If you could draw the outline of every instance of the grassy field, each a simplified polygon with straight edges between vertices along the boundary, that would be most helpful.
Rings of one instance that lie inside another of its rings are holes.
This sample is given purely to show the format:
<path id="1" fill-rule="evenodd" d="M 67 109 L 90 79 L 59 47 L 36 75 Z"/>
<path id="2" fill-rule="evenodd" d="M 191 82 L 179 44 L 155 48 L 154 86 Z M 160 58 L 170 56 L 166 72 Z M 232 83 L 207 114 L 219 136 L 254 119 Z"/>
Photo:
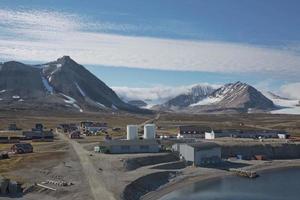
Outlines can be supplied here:
<path id="1" fill-rule="evenodd" d="M 177 127 L 180 125 L 200 125 L 212 127 L 214 129 L 275 129 L 288 131 L 291 135 L 300 136 L 300 116 L 292 115 L 276 115 L 258 114 L 236 115 L 190 115 L 163 113 L 155 122 L 159 128 L 157 132 L 162 135 L 177 135 Z M 155 118 L 155 116 L 151 115 L 118 114 L 104 113 L 97 114 L 93 113 L 80 113 L 71 115 L 63 113 L 53 114 L 54 113 L 44 114 L 33 114 L 29 115 L 25 113 L 0 113 L 0 128 L 5 129 L 9 123 L 17 123 L 17 126 L 24 130 L 29 129 L 34 126 L 35 123 L 42 123 L 48 128 L 54 128 L 61 123 L 77 123 L 84 120 L 89 120 L 107 122 L 110 128 L 108 133 L 114 137 L 126 137 L 126 124 L 140 124 L 149 119 Z M 33 142 L 34 152 L 33 154 L 12 156 L 10 160 L 4 160 L 0 161 L 0 173 L 4 172 L 24 166 L 33 162 L 37 162 L 42 160 L 58 158 L 63 155 L 67 145 L 61 141 L 55 139 L 54 142 Z M 80 143 L 85 144 L 98 142 L 103 140 L 103 136 L 92 136 L 77 140 Z M 13 144 L 0 144 L 0 151 L 8 151 Z M 113 126 L 121 128 L 121 131 L 112 131 Z M 3 135 L 7 136 L 7 131 Z M 242 122 L 243 126 L 239 126 Z M 14 133 L 17 135 L 21 133 Z"/>
<path id="2" fill-rule="evenodd" d="M 300 135 L 300 115 L 280 115 L 262 114 L 258 114 L 224 115 L 194 115 L 172 114 L 161 114 L 161 116 L 157 123 L 157 125 L 161 127 L 166 131 L 174 132 L 179 125 L 201 125 L 210 127 L 214 129 L 236 129 L 245 130 L 262 129 L 283 130 L 288 131 L 292 135 Z M 243 124 L 242 126 L 239 124 Z"/>
<path id="3" fill-rule="evenodd" d="M 241 114 L 227 115 L 223 114 L 217 115 L 190 115 L 184 114 L 162 113 L 158 120 L 154 120 L 158 128 L 157 132 L 164 135 L 177 134 L 177 127 L 181 125 L 198 125 L 207 126 L 216 129 L 239 129 L 243 130 L 256 129 L 265 129 L 284 130 L 293 135 L 300 135 L 300 115 L 282 115 L 260 114 Z M 29 113 L 15 112 L 10 113 L 0 112 L 0 130 L 4 130 L 7 129 L 9 123 L 16 123 L 18 127 L 22 128 L 24 130 L 28 130 L 34 127 L 35 123 L 43 123 L 46 128 L 56 128 L 59 123 L 78 123 L 81 121 L 90 120 L 92 121 L 107 122 L 110 129 L 108 131 L 111 135 L 120 137 L 126 135 L 126 124 L 140 124 L 147 120 L 155 118 L 155 115 L 139 115 L 123 113 L 77 113 L 73 114 L 67 113 Z M 111 131 L 115 127 L 121 128 L 121 131 Z M 12 133 L 1 134 L 5 135 L 12 134 Z"/>

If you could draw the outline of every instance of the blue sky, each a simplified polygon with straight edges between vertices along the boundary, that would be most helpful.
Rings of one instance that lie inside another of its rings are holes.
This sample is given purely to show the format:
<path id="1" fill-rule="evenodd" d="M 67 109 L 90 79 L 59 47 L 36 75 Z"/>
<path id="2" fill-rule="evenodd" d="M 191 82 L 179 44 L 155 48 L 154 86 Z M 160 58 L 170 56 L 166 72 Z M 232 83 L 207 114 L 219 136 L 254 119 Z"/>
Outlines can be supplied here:
<path id="1" fill-rule="evenodd" d="M 271 90 L 284 93 L 291 96 L 290 91 L 300 90 L 300 2 L 296 0 L 161 0 L 124 0 L 120 1 L 112 0 L 91 0 L 87 1 L 69 0 L 64 1 L 58 0 L 41 1 L 37 0 L 0 0 L 0 61 L 18 60 L 30 63 L 47 62 L 67 54 L 86 67 L 110 86 L 115 87 L 142 88 L 163 86 L 176 87 L 199 83 L 222 84 L 240 80 L 253 85 L 262 90 Z"/>

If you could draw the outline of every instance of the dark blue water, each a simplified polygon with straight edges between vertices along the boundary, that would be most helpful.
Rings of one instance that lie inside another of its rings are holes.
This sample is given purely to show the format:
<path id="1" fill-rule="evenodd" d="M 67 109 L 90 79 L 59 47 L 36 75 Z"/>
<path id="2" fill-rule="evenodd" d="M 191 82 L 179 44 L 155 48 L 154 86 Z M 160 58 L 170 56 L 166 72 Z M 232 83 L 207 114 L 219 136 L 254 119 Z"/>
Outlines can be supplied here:
<path id="1" fill-rule="evenodd" d="M 195 183 L 191 185 L 185 187 L 179 190 L 168 194 L 161 198 L 160 200 L 300 200 L 300 168 L 295 169 L 293 168 L 284 170 L 269 172 L 262 173 L 260 177 L 256 179 L 249 179 L 241 177 L 233 176 L 222 178 L 218 180 L 201 182 Z"/>

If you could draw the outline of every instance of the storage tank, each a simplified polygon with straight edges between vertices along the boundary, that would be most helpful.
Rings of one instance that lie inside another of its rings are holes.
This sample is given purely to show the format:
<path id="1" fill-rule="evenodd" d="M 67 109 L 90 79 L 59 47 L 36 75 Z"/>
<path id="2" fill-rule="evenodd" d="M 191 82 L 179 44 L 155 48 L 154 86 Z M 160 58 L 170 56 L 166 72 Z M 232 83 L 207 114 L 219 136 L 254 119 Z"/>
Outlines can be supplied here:
<path id="1" fill-rule="evenodd" d="M 136 125 L 127 125 L 127 140 L 133 140 L 138 138 L 138 126 Z"/>
<path id="2" fill-rule="evenodd" d="M 155 135 L 156 135 L 155 131 L 156 127 L 155 124 L 146 124 L 144 127 L 144 139 L 155 139 Z"/>

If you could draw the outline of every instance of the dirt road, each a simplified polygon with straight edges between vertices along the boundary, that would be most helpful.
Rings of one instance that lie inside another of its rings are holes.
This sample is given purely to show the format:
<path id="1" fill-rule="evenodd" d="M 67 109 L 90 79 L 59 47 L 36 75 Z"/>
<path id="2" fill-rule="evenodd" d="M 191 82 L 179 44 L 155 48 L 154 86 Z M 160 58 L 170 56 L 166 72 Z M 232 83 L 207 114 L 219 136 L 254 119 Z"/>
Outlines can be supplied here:
<path id="1" fill-rule="evenodd" d="M 106 189 L 103 182 L 102 181 L 100 176 L 99 178 L 99 173 L 92 163 L 90 159 L 90 153 L 83 148 L 79 143 L 66 137 L 66 136 L 59 132 L 57 132 L 60 138 L 70 143 L 74 149 L 74 150 L 78 156 L 83 169 L 85 175 L 89 183 L 92 193 L 94 200 L 115 200 L 113 194 Z"/>
<path id="2" fill-rule="evenodd" d="M 160 116 L 160 113 L 159 113 L 155 116 L 156 117 L 148 120 L 147 120 L 139 125 L 139 127 L 143 127 L 146 123 L 147 124 L 155 123 L 155 121 L 159 120 Z"/>

